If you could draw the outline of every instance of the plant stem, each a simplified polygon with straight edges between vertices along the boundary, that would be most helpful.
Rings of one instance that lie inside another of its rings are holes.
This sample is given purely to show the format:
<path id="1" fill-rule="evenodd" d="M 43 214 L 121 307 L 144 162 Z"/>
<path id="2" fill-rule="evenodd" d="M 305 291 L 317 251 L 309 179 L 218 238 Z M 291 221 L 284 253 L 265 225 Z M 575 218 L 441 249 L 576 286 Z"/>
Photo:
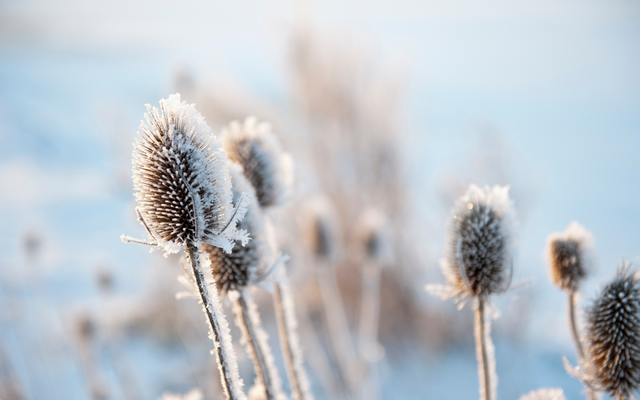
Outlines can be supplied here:
<path id="1" fill-rule="evenodd" d="M 233 354 L 233 348 L 229 346 L 224 339 L 224 334 L 221 328 L 219 320 L 220 318 L 226 321 L 224 314 L 218 316 L 217 313 L 222 311 L 214 304 L 213 296 L 217 297 L 217 293 L 211 293 L 207 285 L 204 274 L 201 267 L 198 249 L 194 245 L 189 243 L 186 250 L 190 263 L 191 268 L 199 293 L 204 312 L 211 332 L 210 337 L 214 344 L 214 351 L 216 356 L 222 387 L 228 400 L 244 400 L 245 396 L 242 390 L 236 390 L 241 384 L 237 375 L 237 363 Z"/>
<path id="2" fill-rule="evenodd" d="M 273 296 L 274 306 L 281 346 L 294 400 L 314 400 L 309 388 L 308 378 L 303 363 L 303 358 L 297 333 L 297 323 L 294 306 L 289 289 L 288 284 L 283 282 L 277 282 Z M 287 274 L 283 266 L 283 274 Z"/>
<path id="3" fill-rule="evenodd" d="M 373 363 L 377 357 L 376 353 L 378 350 L 378 342 L 377 338 L 378 334 L 380 299 L 380 269 L 377 263 L 367 260 L 363 266 L 362 277 L 360 312 L 359 341 L 360 346 L 359 350 L 361 359 L 366 373 L 365 380 L 365 388 L 367 392 L 366 398 L 372 400 L 377 399 L 377 386 L 373 376 Z"/>
<path id="4" fill-rule="evenodd" d="M 353 368 L 355 357 L 353 349 L 350 344 L 350 335 L 340 295 L 335 278 L 334 271 L 329 265 L 322 265 L 317 268 L 318 279 L 324 310 L 325 324 L 333 354 L 336 363 L 341 372 L 341 377 L 346 380 L 347 390 L 359 398 L 358 379 Z"/>
<path id="5" fill-rule="evenodd" d="M 474 332 L 475 334 L 476 350 L 478 361 L 480 388 L 480 400 L 491 400 L 490 368 L 489 364 L 486 339 L 485 314 L 485 305 L 484 300 L 480 297 L 476 295 L 475 302 L 475 328 Z"/>
<path id="6" fill-rule="evenodd" d="M 255 327 L 250 315 L 248 300 L 245 296 L 245 289 L 238 290 L 238 295 L 234 302 L 234 310 L 236 314 L 236 322 L 242 331 L 243 337 L 252 360 L 256 374 L 265 391 L 266 399 L 271 400 L 277 399 L 276 397 L 271 375 L 265 359 L 265 355 L 259 343 Z"/>
<path id="7" fill-rule="evenodd" d="M 577 305 L 577 300 L 578 294 L 575 290 L 569 293 L 568 300 L 568 317 L 570 325 L 570 329 L 573 340 L 577 351 L 580 364 L 583 364 L 585 359 L 584 356 L 584 352 L 578 331 L 576 318 L 576 314 L 575 310 Z M 594 400 L 595 396 L 594 391 L 590 388 L 586 386 L 587 394 L 587 398 L 590 400 Z"/>

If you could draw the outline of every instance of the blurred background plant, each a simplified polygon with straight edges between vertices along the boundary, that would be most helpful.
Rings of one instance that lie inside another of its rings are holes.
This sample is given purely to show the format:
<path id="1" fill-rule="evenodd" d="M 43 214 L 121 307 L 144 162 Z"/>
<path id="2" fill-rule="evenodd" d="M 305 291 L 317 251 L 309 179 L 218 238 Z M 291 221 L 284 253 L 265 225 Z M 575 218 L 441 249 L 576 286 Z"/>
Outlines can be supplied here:
<path id="1" fill-rule="evenodd" d="M 508 2 L 503 0 L 444 2 L 269 3 L 205 4 L 195 0 L 172 4 L 144 0 L 103 3 L 74 0 L 7 0 L 0 4 L 0 185 L 0 382 L 2 398 L 100 398 L 155 399 L 166 393 L 187 393 L 198 387 L 205 399 L 220 398 L 221 391 L 198 304 L 175 299 L 180 271 L 178 256 L 163 257 L 119 242 L 121 232 L 145 234 L 135 220 L 131 175 L 131 148 L 144 106 L 177 91 L 196 106 L 216 133 L 232 120 L 243 121 L 249 114 L 270 122 L 294 162 L 295 184 L 287 205 L 270 211 L 281 249 L 292 257 L 288 265 L 312 387 L 316 399 L 347 397 L 350 391 L 335 376 L 329 336 L 323 328 L 323 303 L 315 279 L 317 264 L 303 243 L 302 217 L 309 198 L 324 194 L 335 208 L 335 254 L 332 261 L 350 335 L 344 340 L 357 350 L 364 247 L 358 229 L 363 210 L 373 207 L 385 216 L 391 251 L 380 273 L 379 347 L 372 362 L 381 399 L 475 398 L 478 385 L 470 309 L 460 312 L 423 292 L 425 283 L 442 282 L 439 266 L 450 208 L 470 183 L 510 185 L 519 221 L 514 283 L 533 282 L 494 301 L 501 316 L 493 324 L 500 398 L 513 398 L 542 387 L 562 387 L 567 400 L 583 398 L 581 383 L 564 373 L 562 355 L 577 364 L 564 312 L 566 295 L 554 289 L 548 278 L 543 253 L 547 235 L 578 219 L 594 233 L 598 258 L 581 288 L 582 301 L 596 296 L 598 284 L 614 276 L 620 255 L 638 262 L 640 214 L 640 151 L 639 5 L 629 1 Z M 281 376 L 284 371 L 270 294 L 257 290 L 254 294 Z M 244 382 L 252 382 L 252 363 L 237 341 L 236 349 Z M 362 379 L 362 364 L 355 362 L 354 379 Z M 232 326 L 234 340 L 242 335 Z"/>

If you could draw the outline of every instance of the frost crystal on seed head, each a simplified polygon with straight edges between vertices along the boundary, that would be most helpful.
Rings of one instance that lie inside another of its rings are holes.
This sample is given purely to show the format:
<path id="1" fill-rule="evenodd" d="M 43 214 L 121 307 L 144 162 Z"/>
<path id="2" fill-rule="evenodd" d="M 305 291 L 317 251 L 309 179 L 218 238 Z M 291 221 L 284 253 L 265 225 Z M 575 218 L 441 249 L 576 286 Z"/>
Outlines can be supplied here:
<path id="1" fill-rule="evenodd" d="M 291 184 L 291 160 L 287 153 L 283 153 L 279 141 L 271 129 L 271 125 L 265 122 L 259 123 L 255 117 L 248 117 L 242 125 L 236 121 L 231 122 L 223 131 L 222 142 L 230 160 L 239 163 L 243 167 L 245 175 L 253 186 L 260 206 L 266 207 L 279 204 Z"/>
<path id="2" fill-rule="evenodd" d="M 508 187 L 495 186 L 491 189 L 487 186 L 482 189 L 472 184 L 455 206 L 452 219 L 450 223 L 447 243 L 442 268 L 452 296 L 461 299 L 471 296 L 487 297 L 492 294 L 504 291 L 509 284 L 510 274 L 509 264 L 511 260 L 509 251 L 511 246 L 511 233 L 514 213 L 512 203 L 508 195 Z"/>
<path id="3" fill-rule="evenodd" d="M 247 194 L 251 201 L 243 220 L 239 223 L 239 227 L 248 232 L 252 239 L 245 246 L 235 245 L 230 254 L 217 247 L 206 244 L 203 245 L 203 249 L 208 255 L 211 262 L 211 268 L 214 280 L 222 295 L 232 290 L 238 290 L 242 288 L 259 282 L 262 274 L 267 272 L 276 258 L 274 239 L 266 219 L 255 198 L 254 190 L 242 173 L 241 166 L 231 162 L 229 166 L 232 178 L 234 199 L 238 201 L 243 193 Z"/>
<path id="4" fill-rule="evenodd" d="M 566 400 L 562 389 L 553 388 L 555 389 L 539 389 L 522 396 L 519 400 Z"/>
<path id="5" fill-rule="evenodd" d="M 551 234 L 548 238 L 546 253 L 548 263 L 552 282 L 561 289 L 572 292 L 578 290 L 580 282 L 586 277 L 588 264 L 590 258 L 588 253 L 593 244 L 593 237 L 586 229 L 576 222 L 572 222 L 564 232 Z"/>
<path id="6" fill-rule="evenodd" d="M 586 349 L 587 371 L 596 389 L 605 391 L 615 398 L 627 399 L 640 389 L 640 287 L 638 283 L 638 276 L 629 273 L 629 268 L 623 261 L 619 268 L 617 278 L 604 288 L 591 307 L 587 310 L 586 339 Z"/>
<path id="7" fill-rule="evenodd" d="M 139 211 L 155 240 L 169 253 L 174 253 L 190 244 L 198 246 L 204 242 L 230 250 L 234 240 L 247 241 L 246 233 L 235 229 L 236 221 L 242 218 L 242 210 L 235 210 L 232 203 L 231 185 L 225 153 L 201 115 L 192 104 L 181 101 L 179 93 L 160 100 L 160 110 L 147 104 L 146 122 L 142 123 L 139 129 L 139 137 L 134 144 L 133 159 L 133 177 Z"/>

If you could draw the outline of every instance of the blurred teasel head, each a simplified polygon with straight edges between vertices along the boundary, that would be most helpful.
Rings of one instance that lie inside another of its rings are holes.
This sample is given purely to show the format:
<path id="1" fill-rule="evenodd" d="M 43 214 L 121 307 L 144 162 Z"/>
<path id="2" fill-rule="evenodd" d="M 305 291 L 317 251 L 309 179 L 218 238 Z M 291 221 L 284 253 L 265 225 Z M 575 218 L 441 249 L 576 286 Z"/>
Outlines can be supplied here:
<path id="1" fill-rule="evenodd" d="M 337 252 L 337 230 L 332 202 L 326 197 L 322 196 L 318 196 L 307 201 L 303 210 L 301 222 L 304 240 L 308 249 L 319 261 L 328 262 L 334 258 Z"/>
<path id="2" fill-rule="evenodd" d="M 133 159 L 133 177 L 139 216 L 151 236 L 168 253 L 174 253 L 190 245 L 198 247 L 203 241 L 230 251 L 235 240 L 247 241 L 246 233 L 236 230 L 236 221 L 242 218 L 245 199 L 237 210 L 233 207 L 231 185 L 225 152 L 200 113 L 196 111 L 194 105 L 182 101 L 178 93 L 160 101 L 160 110 L 147 104 L 146 122 L 142 123 L 139 129 L 139 137 L 134 144 Z"/>
<path id="3" fill-rule="evenodd" d="M 561 289 L 566 291 L 573 292 L 578 291 L 580 282 L 586 277 L 590 256 L 589 252 L 593 244 L 593 236 L 582 226 L 576 222 L 572 222 L 564 232 L 551 234 L 548 238 L 546 253 L 552 282 Z"/>
<path id="4" fill-rule="evenodd" d="M 620 266 L 616 278 L 604 288 L 587 312 L 586 337 L 586 367 L 593 384 L 597 390 L 603 390 L 616 399 L 628 399 L 640 389 L 640 290 L 638 274 L 629 274 L 629 267 L 623 262 Z"/>
<path id="5" fill-rule="evenodd" d="M 513 206 L 508 194 L 509 187 L 496 186 L 480 188 L 472 184 L 454 207 L 453 214 L 450 224 L 443 265 L 443 270 L 452 296 L 461 299 L 474 296 L 486 298 L 493 294 L 505 291 L 509 287 L 511 276 L 511 261 L 510 249 L 512 244 Z"/>
<path id="6" fill-rule="evenodd" d="M 264 215 L 256 200 L 253 188 L 243 174 L 241 166 L 230 162 L 230 169 L 233 185 L 233 193 L 235 201 L 238 201 L 243 193 L 247 193 L 251 201 L 243 220 L 239 223 L 239 227 L 248 232 L 252 239 L 244 247 L 236 243 L 231 252 L 227 253 L 218 247 L 203 243 L 203 249 L 208 255 L 211 263 L 212 275 L 221 294 L 259 283 L 275 262 L 276 256 L 273 233 L 269 221 Z"/>
<path id="7" fill-rule="evenodd" d="M 377 208 L 369 207 L 360 215 L 357 226 L 357 237 L 362 246 L 363 252 L 368 259 L 384 264 L 389 261 L 391 249 L 387 222 L 384 213 Z"/>
<path id="8" fill-rule="evenodd" d="M 254 188 L 257 199 L 261 207 L 279 205 L 292 183 L 292 160 L 288 153 L 283 152 L 278 139 L 273 132 L 270 124 L 265 122 L 258 122 L 255 117 L 249 117 L 241 124 L 236 121 L 231 122 L 223 131 L 222 140 L 223 146 L 230 160 L 241 165 L 245 175 Z"/>

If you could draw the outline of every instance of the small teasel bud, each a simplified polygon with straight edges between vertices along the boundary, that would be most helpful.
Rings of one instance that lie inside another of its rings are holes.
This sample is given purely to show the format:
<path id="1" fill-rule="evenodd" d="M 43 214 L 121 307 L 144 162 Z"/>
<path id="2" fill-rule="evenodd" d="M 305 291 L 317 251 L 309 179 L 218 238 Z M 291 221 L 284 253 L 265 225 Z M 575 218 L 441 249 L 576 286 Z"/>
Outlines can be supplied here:
<path id="1" fill-rule="evenodd" d="M 576 222 L 572 222 L 564 232 L 551 234 L 548 238 L 547 243 L 547 260 L 550 270 L 550 274 L 552 282 L 561 289 L 570 292 L 574 292 L 578 290 L 580 282 L 586 277 L 591 258 L 589 253 L 593 243 L 593 236 L 582 226 Z"/>
<path id="2" fill-rule="evenodd" d="M 160 101 L 160 110 L 147 104 L 146 123 L 142 123 L 139 129 L 139 137 L 134 145 L 133 160 L 133 176 L 139 216 L 154 241 L 168 253 L 176 252 L 190 245 L 199 246 L 203 241 L 230 251 L 234 240 L 247 240 L 246 234 L 235 229 L 236 221 L 242 218 L 242 210 L 236 210 L 232 205 L 231 185 L 225 152 L 200 113 L 194 107 L 181 100 L 178 93 Z M 127 241 L 134 241 L 127 238 L 122 238 Z"/>
<path id="3" fill-rule="evenodd" d="M 302 228 L 305 241 L 308 249 L 317 259 L 325 261 L 331 261 L 337 252 L 336 239 L 337 230 L 333 208 L 329 198 L 322 196 L 318 196 L 307 201 L 304 208 L 302 219 Z"/>
<path id="4" fill-rule="evenodd" d="M 586 366 L 589 377 L 596 389 L 604 391 L 617 399 L 628 399 L 640 389 L 640 288 L 638 274 L 629 274 L 629 267 L 622 261 L 616 278 L 604 288 L 587 312 L 586 337 Z"/>
<path id="5" fill-rule="evenodd" d="M 562 389 L 555 388 L 551 389 L 539 389 L 522 396 L 519 400 L 566 400 Z"/>
<path id="6" fill-rule="evenodd" d="M 242 125 L 236 121 L 231 122 L 223 131 L 222 142 L 230 160 L 241 165 L 247 178 L 253 187 L 260 206 L 267 207 L 280 204 L 292 182 L 292 161 L 290 156 L 282 151 L 279 141 L 268 123 L 264 122 L 259 123 L 255 117 L 248 117 Z"/>
<path id="7" fill-rule="evenodd" d="M 486 298 L 495 293 L 504 292 L 510 283 L 511 274 L 510 265 L 511 261 L 510 252 L 514 209 L 508 195 L 509 187 L 496 186 L 491 189 L 487 186 L 482 189 L 472 184 L 455 206 L 449 228 L 448 238 L 443 265 L 443 272 L 448 281 L 450 293 L 458 299 L 474 296 Z"/>
<path id="8" fill-rule="evenodd" d="M 207 253 L 211 262 L 212 275 L 222 296 L 229 291 L 236 290 L 258 283 L 276 259 L 276 254 L 272 229 L 255 198 L 255 193 L 253 188 L 242 172 L 241 166 L 232 162 L 229 166 L 232 178 L 234 199 L 238 201 L 243 193 L 247 193 L 251 202 L 243 219 L 239 224 L 239 228 L 248 231 L 252 239 L 244 247 L 236 243 L 231 252 L 227 253 L 215 246 L 204 244 L 203 248 Z"/>

